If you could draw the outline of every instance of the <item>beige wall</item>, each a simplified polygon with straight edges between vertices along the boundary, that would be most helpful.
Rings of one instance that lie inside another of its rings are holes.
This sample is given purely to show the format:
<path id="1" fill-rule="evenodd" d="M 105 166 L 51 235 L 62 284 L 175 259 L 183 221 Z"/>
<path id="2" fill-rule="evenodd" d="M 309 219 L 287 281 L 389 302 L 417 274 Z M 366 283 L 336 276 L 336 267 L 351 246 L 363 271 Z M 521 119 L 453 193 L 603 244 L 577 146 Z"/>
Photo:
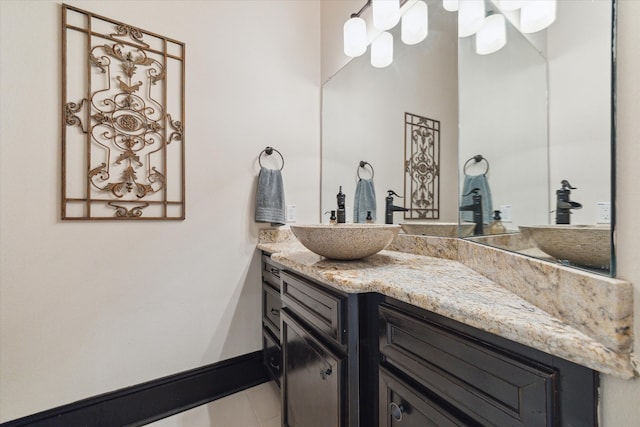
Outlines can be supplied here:
<path id="1" fill-rule="evenodd" d="M 71 4 L 187 43 L 186 110 L 187 220 L 174 222 L 63 222 L 59 221 L 60 131 L 60 1 L 0 1 L 1 82 L 0 139 L 0 327 L 0 422 L 260 349 L 259 264 L 255 249 L 259 227 L 253 220 L 253 202 L 258 153 L 268 144 L 278 148 L 286 159 L 284 178 L 287 202 L 297 205 L 298 222 L 317 222 L 319 207 L 320 10 L 318 1 L 66 1 Z"/>

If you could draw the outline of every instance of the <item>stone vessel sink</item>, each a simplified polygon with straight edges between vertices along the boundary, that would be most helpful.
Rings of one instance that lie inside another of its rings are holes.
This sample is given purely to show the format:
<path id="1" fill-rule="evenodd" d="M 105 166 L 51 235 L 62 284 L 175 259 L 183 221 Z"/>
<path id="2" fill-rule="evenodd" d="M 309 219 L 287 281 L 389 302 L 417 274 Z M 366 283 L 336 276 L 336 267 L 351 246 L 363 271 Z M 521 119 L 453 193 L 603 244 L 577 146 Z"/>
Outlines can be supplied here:
<path id="1" fill-rule="evenodd" d="M 290 225 L 291 231 L 304 246 L 311 251 L 327 258 L 341 260 L 356 260 L 372 255 L 382 250 L 393 240 L 400 230 L 400 225 L 366 224 L 317 224 L 313 225 Z"/>
<path id="2" fill-rule="evenodd" d="M 462 223 L 426 222 L 406 222 L 400 224 L 403 230 L 406 234 L 431 236 L 436 237 L 467 237 L 472 235 L 475 225 L 474 223 Z"/>
<path id="3" fill-rule="evenodd" d="M 606 225 L 541 225 L 539 226 L 519 226 L 522 233 L 531 239 L 540 250 L 559 260 L 565 260 L 576 265 L 598 268 L 610 268 L 610 252 L 611 234 L 610 227 Z"/>

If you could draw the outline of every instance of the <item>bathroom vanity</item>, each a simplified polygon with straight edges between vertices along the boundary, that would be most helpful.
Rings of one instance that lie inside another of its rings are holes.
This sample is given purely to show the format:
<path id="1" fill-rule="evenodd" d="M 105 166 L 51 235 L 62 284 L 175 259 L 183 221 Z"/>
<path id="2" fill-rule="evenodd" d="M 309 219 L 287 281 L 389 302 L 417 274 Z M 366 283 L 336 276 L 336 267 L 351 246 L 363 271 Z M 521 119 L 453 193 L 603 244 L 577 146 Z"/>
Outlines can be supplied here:
<path id="1" fill-rule="evenodd" d="M 263 250 L 263 285 L 274 277 L 280 277 L 280 335 L 271 334 L 270 309 L 278 302 L 262 303 L 265 337 L 265 363 L 282 388 L 283 426 L 348 426 L 437 425 L 596 425 L 598 371 L 629 378 L 634 375 L 629 352 L 621 349 L 618 353 L 455 260 L 395 251 L 385 251 L 361 261 L 342 262 L 325 259 L 308 251 L 295 241 L 276 242 L 262 241 L 257 247 Z M 272 359 L 273 348 L 282 349 L 282 359 Z"/>

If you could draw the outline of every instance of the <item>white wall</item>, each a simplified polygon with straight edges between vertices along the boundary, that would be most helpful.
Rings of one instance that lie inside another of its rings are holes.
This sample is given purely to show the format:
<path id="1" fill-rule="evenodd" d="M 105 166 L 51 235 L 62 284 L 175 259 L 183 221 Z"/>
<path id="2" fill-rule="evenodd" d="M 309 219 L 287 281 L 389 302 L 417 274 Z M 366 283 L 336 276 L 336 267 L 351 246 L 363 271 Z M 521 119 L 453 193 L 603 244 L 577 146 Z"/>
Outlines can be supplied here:
<path id="1" fill-rule="evenodd" d="M 563 1 L 558 4 L 558 21 L 548 29 L 547 42 L 549 85 L 549 121 L 550 207 L 555 210 L 555 191 L 560 188 L 561 181 L 566 179 L 577 189 L 572 191 L 571 199 L 583 204 L 583 209 L 572 211 L 571 222 L 575 224 L 594 224 L 597 218 L 596 203 L 610 200 L 611 176 L 610 159 L 611 119 L 610 97 L 611 65 L 611 28 L 603 23 L 611 20 L 611 6 L 609 1 L 580 2 Z M 576 69 L 589 70 L 578 74 Z M 572 19 L 561 19 L 564 15 Z M 554 213 L 549 220 L 554 221 Z"/>
<path id="2" fill-rule="evenodd" d="M 60 1 L 0 1 L 0 140 L 0 422 L 260 349 L 259 261 L 255 248 L 259 228 L 269 226 L 253 222 L 253 202 L 258 153 L 268 144 L 278 148 L 286 158 L 284 177 L 287 202 L 297 205 L 298 222 L 317 222 L 319 175 L 320 1 L 66 1 L 72 5 L 186 42 L 186 140 L 187 220 L 172 222 L 60 222 Z"/>
<path id="3" fill-rule="evenodd" d="M 517 226 L 525 224 L 546 224 L 549 210 L 547 199 L 548 191 L 547 100 L 546 92 L 547 86 L 546 61 L 532 45 L 512 26 L 508 24 L 507 45 L 491 55 L 479 55 L 475 53 L 475 36 L 459 39 L 459 95 L 460 99 L 459 120 L 460 136 L 459 141 L 460 163 L 464 165 L 471 157 L 479 154 L 485 157 L 490 166 L 487 177 L 491 191 L 492 210 L 500 210 L 502 205 L 512 205 L 512 221 L 503 223 L 508 229 L 518 230 Z M 486 171 L 486 162 L 476 163 L 472 161 L 468 164 L 467 175 L 478 175 Z M 461 169 L 460 174 L 461 190 L 465 172 Z M 472 220 L 469 212 L 467 220 Z"/>

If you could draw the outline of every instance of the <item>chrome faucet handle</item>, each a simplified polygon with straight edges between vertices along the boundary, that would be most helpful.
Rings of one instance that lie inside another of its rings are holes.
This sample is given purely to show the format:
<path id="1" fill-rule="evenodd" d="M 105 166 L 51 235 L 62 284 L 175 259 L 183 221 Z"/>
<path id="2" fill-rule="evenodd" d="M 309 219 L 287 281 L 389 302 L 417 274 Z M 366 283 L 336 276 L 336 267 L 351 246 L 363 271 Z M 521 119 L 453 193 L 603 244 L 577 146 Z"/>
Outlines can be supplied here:
<path id="1" fill-rule="evenodd" d="M 394 195 L 400 198 L 404 198 L 395 192 L 396 191 L 391 190 L 387 190 L 388 196 L 390 196 Z"/>
<path id="2" fill-rule="evenodd" d="M 562 180 L 561 183 L 562 189 L 577 189 L 577 187 L 573 187 L 568 181 L 569 180 Z"/>

